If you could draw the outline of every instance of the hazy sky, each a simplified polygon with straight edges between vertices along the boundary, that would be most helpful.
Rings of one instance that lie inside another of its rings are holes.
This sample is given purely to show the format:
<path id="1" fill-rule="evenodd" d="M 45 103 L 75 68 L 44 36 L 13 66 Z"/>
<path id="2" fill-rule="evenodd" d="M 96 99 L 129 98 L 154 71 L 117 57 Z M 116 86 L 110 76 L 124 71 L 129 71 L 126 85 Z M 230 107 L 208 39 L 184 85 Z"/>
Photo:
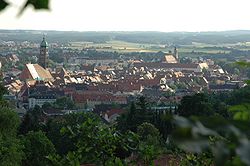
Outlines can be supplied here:
<path id="1" fill-rule="evenodd" d="M 50 30 L 67 30 L 90 31 L 219 31 L 223 30 L 250 29 L 250 0 L 51 0 L 51 11 L 34 11 L 31 6 L 25 11 L 21 17 L 16 17 L 20 7 L 24 0 L 9 0 L 13 5 L 4 10 L 0 15 L 0 29 L 27 29 Z"/>

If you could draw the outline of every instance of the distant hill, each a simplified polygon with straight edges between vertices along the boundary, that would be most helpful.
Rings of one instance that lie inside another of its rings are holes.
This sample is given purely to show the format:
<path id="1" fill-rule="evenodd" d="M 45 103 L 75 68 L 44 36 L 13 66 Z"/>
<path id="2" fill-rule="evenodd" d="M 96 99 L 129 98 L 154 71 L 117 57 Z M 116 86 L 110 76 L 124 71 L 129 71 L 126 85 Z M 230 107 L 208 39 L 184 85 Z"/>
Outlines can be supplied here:
<path id="1" fill-rule="evenodd" d="M 8 41 L 12 40 L 17 41 L 29 41 L 40 42 L 42 37 L 43 33 L 47 34 L 47 40 L 50 42 L 60 42 L 64 43 L 69 41 L 76 42 L 83 41 L 99 43 L 103 43 L 107 41 L 114 40 L 119 40 L 128 42 L 139 43 L 163 44 L 176 45 L 185 45 L 192 44 L 192 42 L 211 44 L 237 43 L 240 42 L 250 42 L 250 30 L 220 31 L 222 32 L 135 32 L 95 32 L 93 31 L 89 32 L 67 31 L 47 31 L 25 30 L 0 30 L 0 40 Z"/>

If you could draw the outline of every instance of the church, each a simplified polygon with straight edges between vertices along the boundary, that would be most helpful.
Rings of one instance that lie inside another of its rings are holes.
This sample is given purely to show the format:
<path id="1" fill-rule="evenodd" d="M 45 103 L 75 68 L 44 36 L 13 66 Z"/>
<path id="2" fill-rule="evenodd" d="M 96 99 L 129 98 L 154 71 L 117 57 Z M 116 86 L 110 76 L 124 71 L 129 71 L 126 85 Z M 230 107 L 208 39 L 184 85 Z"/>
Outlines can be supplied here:
<path id="1" fill-rule="evenodd" d="M 166 55 L 165 54 L 162 60 L 163 63 L 178 63 L 179 61 L 178 51 L 176 47 L 175 46 L 173 54 L 170 50 Z"/>
<path id="2" fill-rule="evenodd" d="M 40 45 L 40 53 L 38 57 L 38 64 L 26 64 L 24 69 L 20 75 L 20 80 L 24 81 L 35 80 L 48 81 L 52 81 L 53 79 L 52 75 L 51 75 L 50 71 L 47 70 L 48 66 L 48 60 L 49 62 L 48 55 L 48 44 L 46 40 L 45 41 L 45 36 L 44 36 L 42 41 Z"/>

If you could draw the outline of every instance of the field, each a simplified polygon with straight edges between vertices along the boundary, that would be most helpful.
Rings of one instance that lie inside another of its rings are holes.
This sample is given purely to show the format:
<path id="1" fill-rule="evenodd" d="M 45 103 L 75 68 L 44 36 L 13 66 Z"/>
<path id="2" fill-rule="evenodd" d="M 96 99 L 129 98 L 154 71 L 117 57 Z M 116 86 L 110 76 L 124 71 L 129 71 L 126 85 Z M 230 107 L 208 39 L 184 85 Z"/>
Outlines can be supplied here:
<path id="1" fill-rule="evenodd" d="M 170 50 L 173 50 L 173 46 L 168 46 L 157 44 L 145 44 L 133 43 L 115 40 L 112 40 L 104 43 L 82 42 L 73 42 L 69 43 L 71 44 L 70 48 L 77 49 L 82 50 L 80 49 L 87 48 L 94 48 L 100 51 L 108 51 L 127 52 L 156 52 L 160 51 L 167 52 Z M 215 45 L 210 44 L 198 43 L 193 42 L 192 45 L 179 45 L 178 48 L 180 55 L 183 55 L 188 54 L 190 57 L 190 54 L 195 53 L 200 53 L 197 55 L 193 55 L 193 57 L 201 56 L 204 54 L 212 54 L 229 53 L 231 48 L 232 49 L 243 50 L 245 51 L 250 50 L 250 42 L 242 43 L 229 44 Z"/>

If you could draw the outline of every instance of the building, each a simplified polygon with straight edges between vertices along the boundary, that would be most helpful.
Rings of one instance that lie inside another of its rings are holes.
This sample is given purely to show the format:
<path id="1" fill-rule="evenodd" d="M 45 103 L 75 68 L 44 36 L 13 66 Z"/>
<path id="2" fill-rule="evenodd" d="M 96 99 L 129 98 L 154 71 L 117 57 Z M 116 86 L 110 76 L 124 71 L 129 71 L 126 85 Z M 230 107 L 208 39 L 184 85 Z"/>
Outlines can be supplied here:
<path id="1" fill-rule="evenodd" d="M 24 81 L 31 80 L 35 80 L 52 81 L 53 79 L 53 78 L 51 74 L 48 70 L 45 69 L 41 66 L 37 64 L 26 64 L 24 69 L 20 75 L 20 80 Z"/>
<path id="2" fill-rule="evenodd" d="M 165 63 L 177 63 L 177 62 L 176 58 L 172 55 L 165 55 L 162 62 Z"/>
<path id="3" fill-rule="evenodd" d="M 208 69 L 208 65 L 206 65 L 206 63 L 193 64 L 193 63 L 188 64 L 176 63 L 168 63 L 152 62 L 144 62 L 142 63 L 134 63 L 133 66 L 137 68 L 146 67 L 149 69 L 163 69 L 167 70 L 182 71 L 187 71 L 198 72 L 202 72 L 203 69 Z"/>
<path id="4" fill-rule="evenodd" d="M 31 95 L 28 100 L 29 106 L 30 109 L 35 107 L 36 105 L 41 107 L 44 105 L 42 104 L 49 103 L 54 103 L 56 100 L 56 96 L 52 94 L 48 94 L 44 95 L 44 94 L 42 95 Z"/>
<path id="5" fill-rule="evenodd" d="M 175 47 L 174 48 L 174 56 L 177 61 L 179 61 L 178 49 Z"/>
<path id="6" fill-rule="evenodd" d="M 26 88 L 27 93 L 23 95 L 26 95 L 28 99 L 28 107 L 29 109 L 33 108 L 37 105 L 41 107 L 46 103 L 54 103 L 58 97 L 59 98 L 65 96 L 64 92 L 61 89 L 57 88 L 51 88 L 46 82 L 42 81 L 36 81 L 35 84 Z"/>
<path id="7" fill-rule="evenodd" d="M 178 63 L 179 61 L 178 51 L 176 47 L 174 48 L 174 52 L 173 54 L 170 50 L 169 52 L 170 53 L 168 53 L 163 57 L 162 62 L 165 63 Z"/>
<path id="8" fill-rule="evenodd" d="M 40 52 L 38 60 L 39 65 L 43 67 L 45 70 L 48 66 L 48 44 L 46 40 L 45 41 L 45 37 L 43 37 L 43 39 L 40 45 Z"/>

